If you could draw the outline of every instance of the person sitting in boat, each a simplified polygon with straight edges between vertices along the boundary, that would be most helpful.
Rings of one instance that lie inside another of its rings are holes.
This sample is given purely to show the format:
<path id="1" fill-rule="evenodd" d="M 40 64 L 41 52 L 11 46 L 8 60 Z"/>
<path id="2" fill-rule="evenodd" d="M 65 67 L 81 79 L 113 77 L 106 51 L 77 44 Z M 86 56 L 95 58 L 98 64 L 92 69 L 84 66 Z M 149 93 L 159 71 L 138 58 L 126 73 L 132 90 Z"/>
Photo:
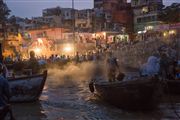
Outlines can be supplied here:
<path id="1" fill-rule="evenodd" d="M 36 74 L 40 71 L 40 67 L 38 61 L 35 56 L 35 52 L 33 51 L 31 51 L 30 54 L 30 58 L 28 62 L 28 69 L 31 69 L 32 70 L 32 74 Z"/>
<path id="2" fill-rule="evenodd" d="M 15 74 L 20 75 L 21 75 L 25 66 L 24 62 L 19 58 L 18 57 L 17 61 L 14 62 L 13 66 L 13 70 Z"/>
<path id="3" fill-rule="evenodd" d="M 4 74 L 4 65 L 0 63 L 0 108 L 3 112 L 0 113 L 0 119 L 4 119 L 4 118 L 6 115 L 8 111 L 10 114 L 11 120 L 14 120 L 14 117 L 13 117 L 11 109 L 9 104 L 7 103 L 9 103 L 10 95 L 10 90 L 8 80 L 4 77 L 3 72 Z"/>
<path id="4" fill-rule="evenodd" d="M 116 77 L 116 72 L 118 68 L 119 70 L 119 64 L 118 66 L 117 58 L 113 56 L 112 52 L 110 52 L 107 60 L 108 76 L 109 83 L 110 82 L 115 81 Z"/>
<path id="5" fill-rule="evenodd" d="M 170 71 L 169 70 L 170 64 L 170 60 L 166 52 L 162 52 L 164 53 L 161 53 L 160 66 L 160 72 L 159 72 L 161 77 L 166 78 L 166 79 L 169 78 Z"/>
<path id="6" fill-rule="evenodd" d="M 160 67 L 159 63 L 159 59 L 160 58 L 156 57 L 155 53 L 154 55 L 149 57 L 147 63 L 144 64 L 140 69 L 140 75 L 143 76 L 153 76 L 158 75 Z"/>

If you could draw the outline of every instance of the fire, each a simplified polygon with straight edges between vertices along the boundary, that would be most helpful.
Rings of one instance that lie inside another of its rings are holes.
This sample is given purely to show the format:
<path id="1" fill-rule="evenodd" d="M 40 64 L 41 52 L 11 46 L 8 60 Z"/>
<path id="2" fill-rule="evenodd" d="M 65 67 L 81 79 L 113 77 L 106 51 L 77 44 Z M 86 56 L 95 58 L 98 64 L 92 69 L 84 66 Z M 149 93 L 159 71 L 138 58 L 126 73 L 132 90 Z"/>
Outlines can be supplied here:
<path id="1" fill-rule="evenodd" d="M 40 54 L 41 53 L 41 49 L 39 48 L 35 48 L 34 50 L 36 54 Z"/>
<path id="2" fill-rule="evenodd" d="M 36 39 L 38 40 L 38 43 L 43 44 L 43 40 L 40 38 Z"/>
<path id="3" fill-rule="evenodd" d="M 64 51 L 67 52 L 71 52 L 72 51 L 72 47 L 68 46 L 64 48 Z"/>
<path id="4" fill-rule="evenodd" d="M 63 47 L 63 49 L 64 53 L 69 54 L 70 53 L 74 53 L 74 46 L 70 44 L 65 44 Z"/>

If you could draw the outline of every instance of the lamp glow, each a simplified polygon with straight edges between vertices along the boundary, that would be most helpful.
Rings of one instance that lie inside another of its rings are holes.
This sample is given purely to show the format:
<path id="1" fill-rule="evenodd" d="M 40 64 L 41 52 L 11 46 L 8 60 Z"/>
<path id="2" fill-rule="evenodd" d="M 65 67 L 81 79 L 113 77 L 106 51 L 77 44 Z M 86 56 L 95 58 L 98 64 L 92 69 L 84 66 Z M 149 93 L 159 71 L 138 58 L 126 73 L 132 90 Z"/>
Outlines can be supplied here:
<path id="1" fill-rule="evenodd" d="M 64 51 L 69 52 L 73 49 L 69 46 L 67 47 L 66 48 L 65 46 Z"/>
<path id="2" fill-rule="evenodd" d="M 72 45 L 68 44 L 66 44 L 63 49 L 64 52 L 68 53 L 73 52 L 74 48 Z"/>
<path id="3" fill-rule="evenodd" d="M 35 53 L 39 54 L 41 51 L 41 49 L 40 48 L 36 48 L 34 49 Z"/>
<path id="4" fill-rule="evenodd" d="M 43 44 L 43 42 L 41 38 L 36 39 L 38 40 L 38 43 Z"/>

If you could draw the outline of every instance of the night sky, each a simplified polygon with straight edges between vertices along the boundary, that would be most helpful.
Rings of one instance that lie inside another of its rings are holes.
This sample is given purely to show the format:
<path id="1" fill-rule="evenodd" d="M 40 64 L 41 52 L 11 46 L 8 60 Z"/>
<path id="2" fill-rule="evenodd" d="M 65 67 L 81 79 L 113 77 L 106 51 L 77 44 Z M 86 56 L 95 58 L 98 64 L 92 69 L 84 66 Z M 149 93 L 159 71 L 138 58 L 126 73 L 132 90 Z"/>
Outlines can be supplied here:
<path id="1" fill-rule="evenodd" d="M 11 14 L 14 15 L 22 17 L 27 17 L 31 18 L 32 17 L 41 16 L 42 12 L 42 9 L 54 7 L 59 6 L 63 7 L 67 7 L 71 8 L 72 6 L 71 1 L 73 0 L 4 0 L 7 4 L 10 10 L 12 11 Z M 75 8 L 78 9 L 93 8 L 93 1 L 95 0 L 74 0 L 75 2 Z M 180 0 L 163 0 L 165 5 L 169 5 L 174 2 L 179 2 Z M 129 1 L 131 0 L 127 0 Z"/>

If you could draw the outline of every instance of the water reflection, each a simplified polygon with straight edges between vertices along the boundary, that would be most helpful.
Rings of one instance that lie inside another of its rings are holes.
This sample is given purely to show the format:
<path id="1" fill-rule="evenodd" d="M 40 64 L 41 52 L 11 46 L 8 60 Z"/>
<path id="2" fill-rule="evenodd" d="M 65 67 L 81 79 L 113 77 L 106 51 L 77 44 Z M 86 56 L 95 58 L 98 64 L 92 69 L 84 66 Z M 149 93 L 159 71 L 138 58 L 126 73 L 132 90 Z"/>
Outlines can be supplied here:
<path id="1" fill-rule="evenodd" d="M 76 80 L 66 76 L 65 79 L 56 75 L 49 75 L 48 79 L 47 80 L 46 86 L 40 99 L 40 102 L 35 103 L 19 104 L 14 104 L 13 107 L 13 111 L 18 120 L 172 120 L 177 119 L 177 118 L 170 104 L 166 103 L 161 104 L 158 110 L 149 112 L 138 112 L 124 111 L 120 109 L 110 105 L 100 100 L 95 96 L 89 92 L 88 85 L 88 81 L 87 79 L 81 80 Z M 180 114 L 180 104 L 176 104 L 175 108 Z"/>
<path id="2" fill-rule="evenodd" d="M 32 103 L 27 103 L 15 104 L 11 105 L 14 107 L 12 107 L 13 109 L 13 113 L 16 119 L 19 120 L 42 120 L 46 119 L 46 115 L 45 111 L 42 107 L 41 102 L 36 102 Z"/>

